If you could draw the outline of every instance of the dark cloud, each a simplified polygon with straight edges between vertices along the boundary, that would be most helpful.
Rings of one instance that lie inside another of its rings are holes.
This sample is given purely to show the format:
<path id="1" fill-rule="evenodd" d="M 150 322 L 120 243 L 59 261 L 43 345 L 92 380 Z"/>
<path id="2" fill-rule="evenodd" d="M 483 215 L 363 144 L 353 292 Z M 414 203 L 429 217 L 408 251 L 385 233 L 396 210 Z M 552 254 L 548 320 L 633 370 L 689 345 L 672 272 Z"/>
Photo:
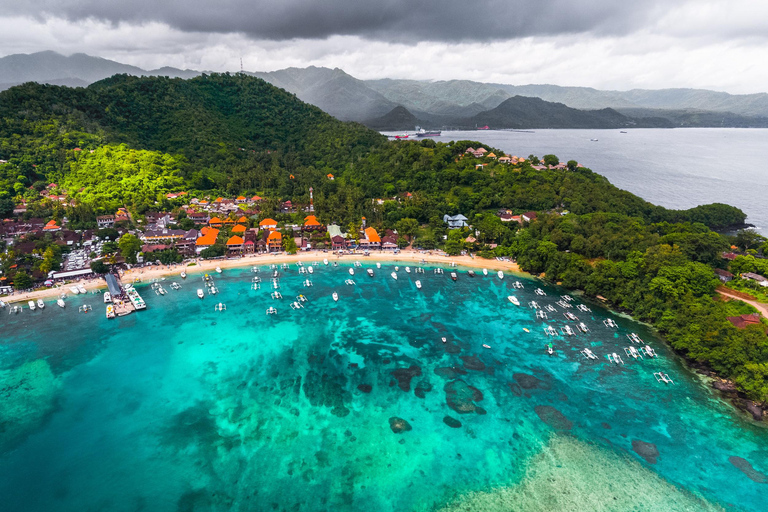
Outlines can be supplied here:
<path id="1" fill-rule="evenodd" d="M 629 33 L 651 22 L 656 8 L 684 4 L 686 0 L 551 0 L 380 0 L 373 2 L 362 0 L 204 0 L 136 0 L 121 2 L 97 0 L 0 0 L 3 15 L 25 15 L 39 18 L 56 17 L 76 21 L 90 18 L 116 23 L 162 22 L 182 31 L 212 33 L 244 33 L 255 39 L 283 40 L 292 39 L 320 39 L 335 35 L 355 35 L 370 39 L 395 42 L 412 41 L 490 41 L 525 37 L 584 33 L 618 35 Z"/>

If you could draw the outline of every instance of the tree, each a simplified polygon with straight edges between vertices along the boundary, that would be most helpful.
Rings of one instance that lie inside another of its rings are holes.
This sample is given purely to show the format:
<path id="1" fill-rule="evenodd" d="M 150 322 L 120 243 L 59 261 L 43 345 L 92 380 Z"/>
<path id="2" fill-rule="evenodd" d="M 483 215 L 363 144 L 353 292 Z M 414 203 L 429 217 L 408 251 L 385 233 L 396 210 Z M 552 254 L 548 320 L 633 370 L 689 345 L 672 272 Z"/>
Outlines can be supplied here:
<path id="1" fill-rule="evenodd" d="M 222 256 L 226 253 L 227 249 L 225 245 L 221 244 L 216 244 L 212 246 L 205 249 L 201 251 L 200 256 L 204 259 L 209 259 L 217 257 Z"/>
<path id="2" fill-rule="evenodd" d="M 296 254 L 298 251 L 298 247 L 293 237 L 284 235 L 282 241 L 283 250 L 289 254 Z"/>
<path id="3" fill-rule="evenodd" d="M 559 164 L 560 163 L 559 159 L 556 155 L 552 154 L 548 154 L 543 156 L 543 161 L 545 165 L 550 166 L 555 166 Z"/>
<path id="4" fill-rule="evenodd" d="M 10 217 L 13 213 L 15 206 L 14 201 L 10 198 L 0 198 L 0 219 Z"/>
<path id="5" fill-rule="evenodd" d="M 419 224 L 417 220 L 412 218 L 403 218 L 396 223 L 396 227 L 398 234 L 404 236 L 408 237 L 408 241 L 411 241 L 414 235 L 419 228 Z"/>
<path id="6" fill-rule="evenodd" d="M 109 273 L 110 269 L 108 265 L 104 262 L 103 258 L 99 260 L 91 261 L 90 267 L 93 272 L 97 274 L 104 274 Z"/>
<path id="7" fill-rule="evenodd" d="M 569 171 L 575 171 L 578 167 L 578 162 L 575 160 L 569 160 L 566 165 Z"/>
<path id="8" fill-rule="evenodd" d="M 17 290 L 25 290 L 31 288 L 33 284 L 31 277 L 24 271 L 18 271 L 14 276 L 14 288 Z"/>
<path id="9" fill-rule="evenodd" d="M 142 246 L 141 240 L 133 234 L 127 233 L 119 239 L 118 246 L 121 254 L 127 263 L 134 264 L 137 262 L 136 254 L 141 250 Z"/>

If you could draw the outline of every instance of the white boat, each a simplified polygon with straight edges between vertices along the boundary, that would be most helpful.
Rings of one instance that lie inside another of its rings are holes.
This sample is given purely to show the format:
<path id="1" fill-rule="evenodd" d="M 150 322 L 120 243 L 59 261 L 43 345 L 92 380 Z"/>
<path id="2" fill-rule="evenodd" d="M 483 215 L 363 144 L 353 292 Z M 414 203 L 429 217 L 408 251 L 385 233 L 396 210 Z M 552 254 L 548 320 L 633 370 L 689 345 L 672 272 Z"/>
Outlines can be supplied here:
<path id="1" fill-rule="evenodd" d="M 216 272 L 218 273 L 222 273 L 222 270 L 218 265 L 215 269 Z"/>
<path id="2" fill-rule="evenodd" d="M 666 374 L 661 372 L 658 372 L 653 374 L 656 378 L 657 382 L 663 382 L 669 384 L 674 384 L 674 383 L 670 377 Z"/>
<path id="3" fill-rule="evenodd" d="M 112 298 L 110 292 L 106 291 L 103 295 L 103 299 L 104 303 L 110 303 L 112 302 Z"/>
<path id="4" fill-rule="evenodd" d="M 298 302 L 295 301 L 291 303 L 290 306 L 293 309 L 299 309 L 303 308 L 303 305 L 302 305 Z"/>
<path id="5" fill-rule="evenodd" d="M 584 312 L 591 312 L 591 309 L 587 306 L 583 304 L 579 304 L 578 306 L 577 304 L 577 309 Z"/>
<path id="6" fill-rule="evenodd" d="M 545 334 L 546 334 L 550 336 L 555 336 L 557 335 L 557 331 L 551 326 L 547 326 L 545 327 L 544 328 Z"/>
<path id="7" fill-rule="evenodd" d="M 358 260 L 357 259 L 354 263 L 354 266 L 357 267 L 361 267 L 362 265 L 360 261 Z"/>
<path id="8" fill-rule="evenodd" d="M 10 307 L 9 308 L 9 314 L 14 313 L 12 314 L 16 314 L 22 311 L 23 309 L 23 307 L 18 305 L 14 305 Z"/>
<path id="9" fill-rule="evenodd" d="M 567 311 L 563 313 L 566 319 L 573 321 L 579 321 L 579 318 L 575 315 L 569 311 Z"/>
<path id="10" fill-rule="evenodd" d="M 309 274 L 313 274 L 314 270 L 312 266 L 311 265 L 307 267 L 307 270 Z"/>
<path id="11" fill-rule="evenodd" d="M 405 272 L 408 273 L 412 272 L 411 271 L 409 266 L 406 266 L 405 268 Z"/>
<path id="12" fill-rule="evenodd" d="M 529 307 L 533 309 L 541 309 L 536 301 L 530 301 L 529 303 Z"/>
<path id="13" fill-rule="evenodd" d="M 1 299 L 0 300 L 0 308 L 5 308 L 7 305 L 7 303 Z"/>
<path id="14" fill-rule="evenodd" d="M 45 306 L 45 304 L 43 300 L 38 298 L 37 303 L 38 308 L 43 309 Z"/>
<path id="15" fill-rule="evenodd" d="M 354 280 L 350 279 L 346 279 L 348 280 L 345 280 L 345 284 L 354 286 L 356 284 Z"/>
<path id="16" fill-rule="evenodd" d="M 643 357 L 641 353 L 637 351 L 637 350 L 634 346 L 624 347 L 625 354 L 633 358 L 634 359 L 639 359 L 637 358 L 643 359 Z"/>
<path id="17" fill-rule="evenodd" d="M 298 272 L 300 273 L 298 274 L 306 274 L 307 271 L 306 270 L 304 267 L 300 267 Z"/>
<path id="18" fill-rule="evenodd" d="M 561 296 L 562 299 L 569 302 L 573 301 L 573 298 L 569 295 L 566 294 Z"/>
<path id="19" fill-rule="evenodd" d="M 332 295 L 334 301 L 338 301 L 338 296 L 337 292 L 334 291 Z"/>
<path id="20" fill-rule="evenodd" d="M 394 268 L 395 272 L 399 271 L 399 266 L 395 266 Z"/>
<path id="21" fill-rule="evenodd" d="M 185 279 L 187 275 L 185 271 L 183 271 L 180 273 L 180 277 L 183 279 Z"/>
<path id="22" fill-rule="evenodd" d="M 657 355 L 653 348 L 648 345 L 645 345 L 645 347 L 642 347 L 642 351 L 648 356 L 653 358 L 657 357 Z"/>
<path id="23" fill-rule="evenodd" d="M 545 309 L 549 312 L 555 312 L 557 311 L 555 307 L 550 304 L 546 304 L 548 305 L 545 305 Z"/>
<path id="24" fill-rule="evenodd" d="M 546 296 L 546 294 L 541 288 L 537 288 L 535 291 L 536 294 L 540 296 Z"/>
<path id="25" fill-rule="evenodd" d="M 274 291 L 273 293 L 272 291 L 271 297 L 274 299 L 282 299 L 282 295 L 280 292 L 276 291 Z"/>
<path id="26" fill-rule="evenodd" d="M 297 301 L 302 302 L 302 303 L 307 302 L 307 298 L 303 294 L 299 294 L 301 295 L 296 296 Z"/>
<path id="27" fill-rule="evenodd" d="M 65 308 L 65 303 L 63 299 L 59 298 L 57 301 L 57 305 L 62 308 Z"/>
<path id="28" fill-rule="evenodd" d="M 583 323 L 585 322 L 580 322 L 578 326 L 581 331 L 585 333 L 589 332 L 589 328 Z"/>
<path id="29" fill-rule="evenodd" d="M 486 344 L 481 345 L 484 347 L 482 348 L 491 349 L 491 346 Z"/>
<path id="30" fill-rule="evenodd" d="M 543 320 L 548 318 L 548 314 L 545 311 L 541 310 L 537 310 L 536 313 L 536 317 Z"/>
<path id="31" fill-rule="evenodd" d="M 550 343 L 546 345 L 546 350 L 549 356 L 554 355 L 553 345 Z"/>
<path id="32" fill-rule="evenodd" d="M 566 325 L 561 328 L 561 332 L 566 335 L 571 336 L 573 336 L 575 333 L 570 326 Z"/>
<path id="33" fill-rule="evenodd" d="M 34 301 L 29 299 L 28 304 L 29 309 L 34 311 L 36 309 L 36 305 Z"/>
<path id="34" fill-rule="evenodd" d="M 516 281 L 513 283 L 513 287 L 519 289 L 525 288 L 524 287 L 524 286 L 520 281 Z"/>
<path id="35" fill-rule="evenodd" d="M 447 338 L 446 337 L 442 337 L 441 340 L 444 344 L 445 343 L 447 342 Z"/>
<path id="36" fill-rule="evenodd" d="M 203 289 L 197 289 L 197 296 L 201 299 L 205 298 L 204 297 L 204 293 Z"/>
<path id="37" fill-rule="evenodd" d="M 511 295 L 507 297 L 509 301 L 510 302 L 515 305 L 519 307 L 520 303 L 517 297 Z"/>
<path id="38" fill-rule="evenodd" d="M 69 288 L 73 294 L 78 295 L 80 292 L 76 285 Z"/>
<path id="39" fill-rule="evenodd" d="M 108 304 L 106 308 L 106 317 L 107 319 L 111 319 L 115 318 L 115 309 L 113 305 L 112 304 Z"/>
<path id="40" fill-rule="evenodd" d="M 504 276 L 503 272 L 499 270 L 497 273 L 497 275 L 499 279 L 503 279 L 504 277 Z"/>
<path id="41" fill-rule="evenodd" d="M 174 282 L 170 285 L 171 288 L 175 290 L 179 290 L 181 287 L 178 283 Z"/>
<path id="42" fill-rule="evenodd" d="M 487 268 L 483 268 L 482 271 L 484 276 L 487 276 L 488 275 L 488 271 Z"/>
<path id="43" fill-rule="evenodd" d="M 392 271 L 391 276 L 394 280 L 397 280 L 398 278 L 396 273 Z"/>
<path id="44" fill-rule="evenodd" d="M 224 311 L 226 310 L 226 306 L 225 304 L 220 302 L 214 308 L 215 311 Z"/>
<path id="45" fill-rule="evenodd" d="M 618 326 L 615 321 L 614 321 L 611 319 L 605 319 L 603 322 L 606 327 L 611 328 L 617 328 Z"/>
<path id="46" fill-rule="evenodd" d="M 596 355 L 588 348 L 586 348 L 579 352 L 586 358 L 595 360 L 598 359 Z"/>
<path id="47" fill-rule="evenodd" d="M 304 287 L 309 287 L 313 286 L 313 282 L 308 279 L 306 280 L 303 282 Z"/>
<path id="48" fill-rule="evenodd" d="M 267 309 L 266 312 L 267 315 L 277 314 L 277 309 L 273 307 L 271 307 Z"/>
<path id="49" fill-rule="evenodd" d="M 381 268 L 381 264 L 382 263 L 378 262 L 376 264 L 377 269 L 380 269 Z"/>
<path id="50" fill-rule="evenodd" d="M 328 259 L 326 258 L 324 258 L 323 261 L 324 265 L 326 265 L 326 267 L 329 263 Z"/>
<path id="51" fill-rule="evenodd" d="M 81 305 L 78 309 L 79 312 L 86 313 L 92 310 L 92 307 L 89 305 Z"/>
<path id="52" fill-rule="evenodd" d="M 349 268 L 349 273 L 350 275 L 354 275 L 355 271 L 354 273 L 354 268 Z"/>
<path id="53" fill-rule="evenodd" d="M 421 289 L 422 287 L 421 281 L 416 279 L 415 284 L 417 288 L 417 289 Z"/>
<path id="54" fill-rule="evenodd" d="M 87 292 L 84 286 L 82 285 L 77 285 L 78 289 L 81 294 L 86 294 Z"/>
<path id="55" fill-rule="evenodd" d="M 608 359 L 611 363 L 615 364 L 619 364 L 624 365 L 624 363 L 622 359 L 618 354 L 614 352 L 614 353 L 606 355 Z"/>
<path id="56" fill-rule="evenodd" d="M 368 270 L 367 268 L 367 272 L 370 277 L 373 277 L 374 275 L 374 274 L 373 270 L 369 268 Z"/>
<path id="57" fill-rule="evenodd" d="M 434 274 L 444 274 L 444 270 L 441 268 L 436 268 L 433 270 Z"/>
<path id="58" fill-rule="evenodd" d="M 457 281 L 457 273 L 453 271 L 450 274 L 450 276 L 453 281 Z"/>

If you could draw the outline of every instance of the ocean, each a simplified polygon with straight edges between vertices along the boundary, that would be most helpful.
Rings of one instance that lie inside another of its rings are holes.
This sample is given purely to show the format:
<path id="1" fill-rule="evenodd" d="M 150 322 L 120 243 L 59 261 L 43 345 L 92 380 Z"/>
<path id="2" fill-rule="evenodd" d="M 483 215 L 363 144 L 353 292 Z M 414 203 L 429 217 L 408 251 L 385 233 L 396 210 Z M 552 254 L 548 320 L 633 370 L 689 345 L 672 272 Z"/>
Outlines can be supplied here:
<path id="1" fill-rule="evenodd" d="M 296 265 L 279 273 L 280 299 L 272 299 L 271 270 L 232 269 L 213 275 L 220 293 L 198 300 L 195 291 L 203 286 L 200 273 L 161 282 L 169 293 L 157 296 L 147 284 L 138 286 L 148 309 L 107 321 L 100 294 L 68 297 L 66 310 L 50 302 L 44 310 L 4 313 L 0 351 L 0 493 L 3 512 L 165 511 L 291 511 L 726 510 L 765 511 L 765 484 L 768 480 L 768 432 L 719 399 L 702 379 L 687 369 L 647 327 L 576 296 L 571 304 L 586 304 L 592 312 L 571 309 L 590 330 L 587 334 L 546 336 L 544 326 L 576 328 L 557 303 L 565 291 L 524 276 L 470 276 L 461 268 L 456 282 L 426 266 L 424 274 L 406 273 L 402 262 L 395 281 L 392 266 L 365 261 L 352 277 L 348 265 L 315 267 L 314 275 L 300 274 Z M 633 331 L 657 352 L 658 358 L 634 359 L 624 352 Z M 547 320 L 536 320 L 530 302 L 556 307 Z M 658 383 L 655 372 L 667 373 L 675 384 Z M 307 297 L 301 309 L 289 307 L 298 295 Z M 625 364 L 612 364 L 605 356 L 619 353 Z M 591 361 L 580 352 L 587 347 L 598 356 Z M 259 290 L 250 289 L 256 275 L 263 281 Z M 90 313 L 77 312 L 83 304 L 93 305 Z M 508 302 L 508 295 L 519 297 L 520 307 Z M 618 323 L 616 330 L 603 324 L 607 318 Z M 544 352 L 551 341 L 555 355 Z M 273 305 L 277 315 L 264 314 Z M 518 278 L 524 289 L 512 287 Z M 538 286 L 548 295 L 535 295 Z"/>
<path id="2" fill-rule="evenodd" d="M 502 130 L 446 131 L 434 140 L 445 142 L 453 140 L 476 140 L 518 156 L 555 154 L 563 161 L 574 160 L 608 178 L 611 183 L 635 194 L 652 203 L 674 209 L 683 209 L 714 202 L 726 203 L 742 209 L 748 216 L 747 221 L 764 234 L 768 233 L 768 209 L 766 205 L 768 194 L 768 129 L 702 128 L 680 129 L 631 129 L 622 134 L 619 130 L 554 130 L 512 131 Z"/>

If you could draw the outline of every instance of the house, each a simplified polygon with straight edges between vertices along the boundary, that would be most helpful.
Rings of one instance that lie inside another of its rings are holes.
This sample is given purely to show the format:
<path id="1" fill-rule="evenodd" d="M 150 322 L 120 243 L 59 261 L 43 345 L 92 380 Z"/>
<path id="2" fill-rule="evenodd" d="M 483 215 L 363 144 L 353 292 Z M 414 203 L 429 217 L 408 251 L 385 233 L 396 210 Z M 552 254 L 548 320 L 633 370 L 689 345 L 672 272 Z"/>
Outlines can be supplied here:
<path id="1" fill-rule="evenodd" d="M 384 250 L 393 250 L 397 249 L 397 239 L 393 236 L 389 235 L 382 238 L 381 248 Z"/>
<path id="2" fill-rule="evenodd" d="M 742 279 L 747 279 L 755 281 L 762 287 L 768 287 L 768 279 L 761 275 L 754 273 L 748 272 L 746 273 L 742 273 L 741 276 Z"/>
<path id="3" fill-rule="evenodd" d="M 97 224 L 99 228 L 103 228 L 112 227 L 115 222 L 115 215 L 104 215 L 102 216 L 97 216 Z"/>
<path id="4" fill-rule="evenodd" d="M 219 232 L 219 230 L 214 228 L 204 228 L 201 231 L 201 236 L 196 240 L 195 244 L 195 248 L 198 253 L 207 248 L 215 245 Z"/>
<path id="5" fill-rule="evenodd" d="M 243 249 L 245 253 L 254 253 L 255 251 L 255 242 L 252 240 L 246 240 L 244 244 Z"/>
<path id="6" fill-rule="evenodd" d="M 531 222 L 537 218 L 537 214 L 534 212 L 530 211 L 530 212 L 523 213 L 521 216 L 522 221 L 530 223 Z"/>
<path id="7" fill-rule="evenodd" d="M 328 177 L 326 178 L 333 181 L 335 179 L 333 174 L 328 173 L 326 177 Z"/>
<path id="8" fill-rule="evenodd" d="M 756 313 L 754 314 L 744 314 L 739 316 L 733 317 L 727 317 L 727 320 L 731 322 L 736 328 L 743 329 L 751 325 L 760 325 L 760 315 Z"/>
<path id="9" fill-rule="evenodd" d="M 303 230 L 308 231 L 315 231 L 319 230 L 323 227 L 321 223 L 319 223 L 314 215 L 306 216 L 303 226 Z"/>
<path id="10" fill-rule="evenodd" d="M 249 222 L 247 217 L 243 215 L 242 215 L 235 221 L 239 224 L 249 225 L 248 224 Z"/>
<path id="11" fill-rule="evenodd" d="M 731 252 L 725 252 L 721 254 L 721 258 L 731 261 L 735 260 L 738 256 L 738 254 Z"/>
<path id="12" fill-rule="evenodd" d="M 510 164 L 512 161 L 511 157 L 507 155 L 501 157 L 499 157 L 498 160 L 499 163 Z"/>
<path id="13" fill-rule="evenodd" d="M 250 202 L 255 203 L 262 201 L 262 199 L 260 196 L 256 195 L 255 195 L 250 198 Z"/>
<path id="14" fill-rule="evenodd" d="M 334 238 L 332 237 L 338 236 L 344 238 L 344 236 L 341 231 L 341 229 L 338 225 L 334 224 L 331 224 L 327 226 L 327 232 L 329 236 L 329 237 Z"/>
<path id="15" fill-rule="evenodd" d="M 233 235 L 227 240 L 226 245 L 229 253 L 235 252 L 239 253 L 243 251 L 244 239 L 237 235 Z"/>
<path id="16" fill-rule="evenodd" d="M 520 215 L 516 216 L 509 213 L 504 213 L 500 215 L 500 220 L 503 222 L 520 222 Z"/>
<path id="17" fill-rule="evenodd" d="M 728 282 L 732 280 L 734 276 L 733 275 L 733 274 L 727 271 L 720 269 L 715 269 L 714 271 L 715 273 L 722 282 Z"/>
<path id="18" fill-rule="evenodd" d="M 245 226 L 238 224 L 232 228 L 232 234 L 240 235 L 244 235 L 246 231 L 247 230 Z"/>
<path id="19" fill-rule="evenodd" d="M 454 216 L 450 216 L 446 214 L 443 218 L 443 222 L 447 223 L 449 229 L 459 229 L 468 225 L 469 224 L 465 221 L 469 220 L 464 216 L 460 214 Z"/>
<path id="20" fill-rule="evenodd" d="M 221 219 L 217 217 L 213 217 L 208 221 L 209 226 L 216 228 L 220 228 L 222 225 L 222 221 Z"/>
<path id="21" fill-rule="evenodd" d="M 282 250 L 282 234 L 277 231 L 272 231 L 267 238 L 267 245 L 269 252 L 278 252 Z"/>
<path id="22" fill-rule="evenodd" d="M 343 250 L 345 247 L 345 240 L 342 236 L 338 235 L 331 237 L 332 247 L 333 250 Z"/>
<path id="23" fill-rule="evenodd" d="M 367 227 L 364 231 L 365 238 L 360 240 L 360 247 L 368 249 L 377 249 L 381 248 L 381 239 L 376 230 L 371 227 Z"/>
<path id="24" fill-rule="evenodd" d="M 260 229 L 276 229 L 277 227 L 277 221 L 274 221 L 276 220 L 269 218 L 267 218 L 260 221 L 259 226 Z"/>
<path id="25" fill-rule="evenodd" d="M 55 220 L 51 220 L 43 227 L 43 231 L 46 232 L 51 232 L 60 231 L 61 227 L 57 224 Z"/>
<path id="26" fill-rule="evenodd" d="M 187 192 L 177 192 L 175 193 L 168 193 L 166 194 L 166 198 L 171 199 L 175 199 L 183 196 L 187 194 Z"/>
<path id="27" fill-rule="evenodd" d="M 295 207 L 290 200 L 289 200 L 282 203 L 281 204 L 280 209 L 281 213 L 293 213 L 297 212 Z"/>
<path id="28" fill-rule="evenodd" d="M 187 211 L 187 217 L 191 220 L 196 224 L 207 224 L 209 221 L 209 217 L 207 213 L 203 212 Z"/>
<path id="29" fill-rule="evenodd" d="M 246 203 L 247 200 L 246 200 L 245 196 L 240 195 L 235 199 L 235 203 L 240 204 Z"/>
<path id="30" fill-rule="evenodd" d="M 173 241 L 181 239 L 186 233 L 184 230 L 174 230 L 165 228 L 160 230 L 146 230 L 140 237 L 146 242 L 169 241 Z"/>

